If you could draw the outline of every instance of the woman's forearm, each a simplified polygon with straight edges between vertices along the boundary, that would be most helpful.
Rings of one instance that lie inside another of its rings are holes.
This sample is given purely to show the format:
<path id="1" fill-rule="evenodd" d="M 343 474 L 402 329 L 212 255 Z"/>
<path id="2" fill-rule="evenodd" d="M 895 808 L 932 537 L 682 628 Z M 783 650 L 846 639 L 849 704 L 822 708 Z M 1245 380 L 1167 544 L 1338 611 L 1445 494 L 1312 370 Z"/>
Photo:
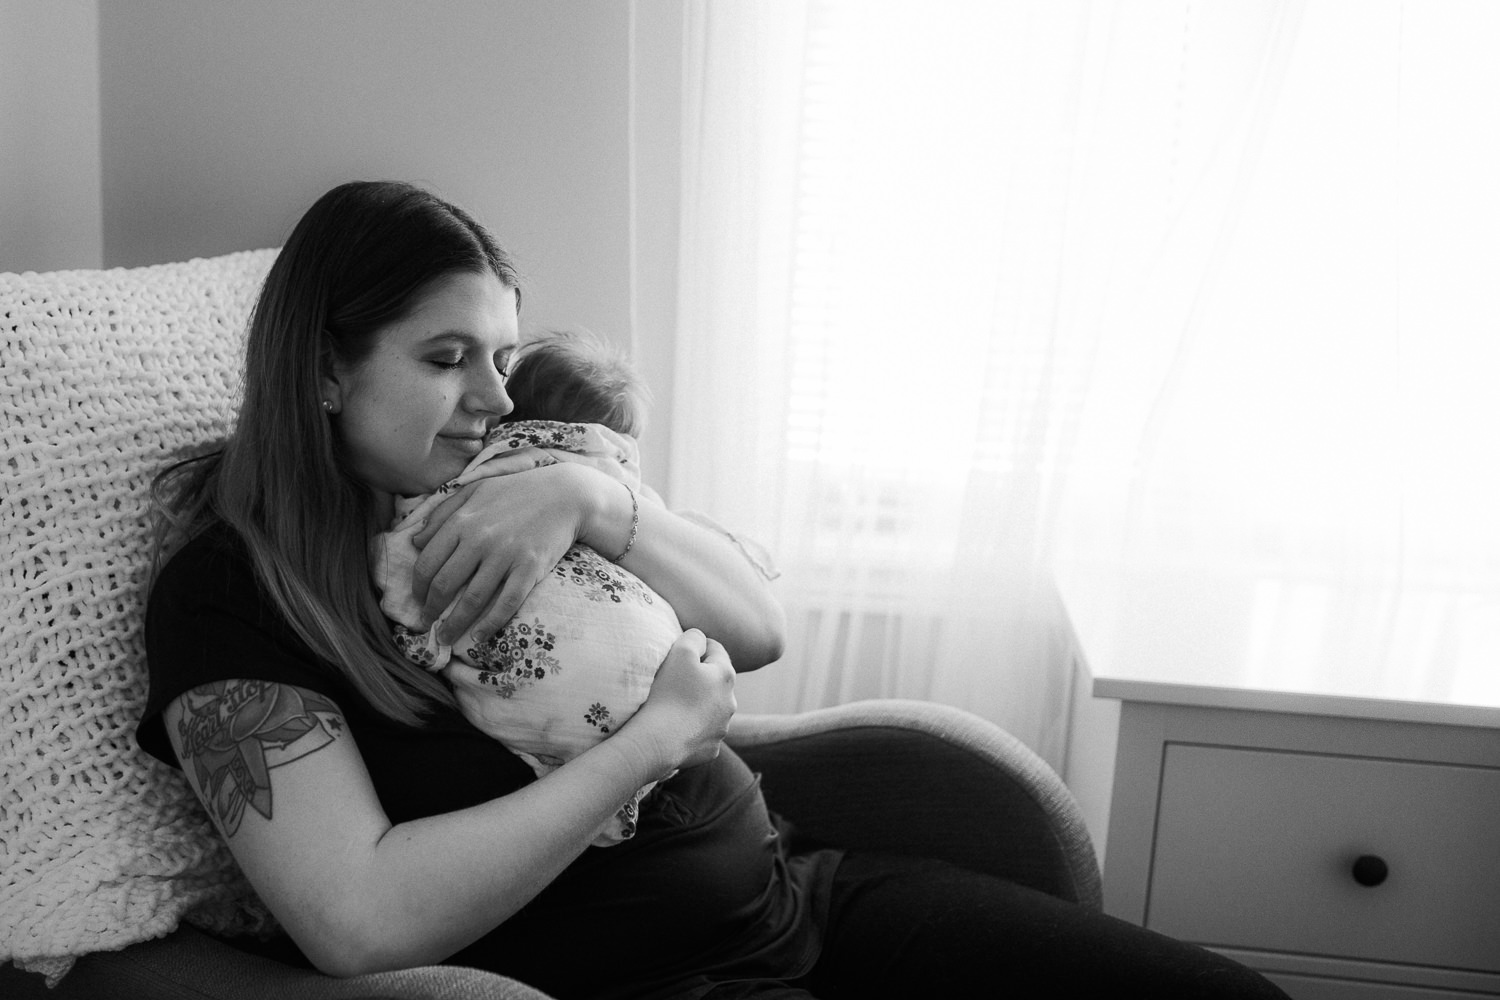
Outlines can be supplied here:
<path id="1" fill-rule="evenodd" d="M 635 528 L 635 539 L 620 564 L 646 582 L 673 606 L 683 628 L 697 628 L 724 644 L 738 673 L 753 670 L 779 659 L 783 652 L 786 628 L 784 611 L 758 569 L 723 535 L 688 521 L 656 505 L 637 502 L 639 523 Z M 615 484 L 607 484 L 595 515 L 586 522 L 583 542 L 609 557 L 620 553 L 630 535 L 633 513 L 629 493 Z"/>
<path id="2" fill-rule="evenodd" d="M 515 792 L 475 807 L 384 828 L 354 871 L 353 885 L 339 905 L 314 904 L 333 919 L 309 930 L 316 940 L 339 942 L 336 952 L 310 956 L 326 971 L 347 975 L 442 961 L 502 923 L 530 901 L 585 850 L 622 804 L 644 784 L 665 779 L 674 769 L 695 767 L 714 759 L 734 711 L 733 674 L 725 649 L 694 631 L 679 638 L 660 667 L 645 704 L 619 731 L 539 780 Z M 320 848 L 342 859 L 350 852 L 319 837 Z M 319 868 L 319 874 L 327 884 L 329 871 Z"/>
<path id="3" fill-rule="evenodd" d="M 467 809 L 391 826 L 370 849 L 364 864 L 337 905 L 322 907 L 324 925 L 299 942 L 322 971 L 337 975 L 353 975 L 440 962 L 495 928 L 532 899 L 585 850 L 622 803 L 641 786 L 664 776 L 659 754 L 649 744 L 624 730 L 555 771 L 510 795 Z"/>
<path id="4" fill-rule="evenodd" d="M 605 473 L 572 463 L 561 463 L 511 475 L 483 479 L 462 488 L 437 508 L 412 542 L 422 551 L 413 572 L 413 595 L 423 606 L 423 619 L 433 622 L 447 611 L 441 639 L 449 643 L 473 629 L 476 635 L 491 635 L 507 623 L 539 580 L 555 566 L 570 544 L 577 540 L 635 573 L 674 606 L 683 628 L 697 628 L 726 646 L 737 671 L 750 671 L 780 658 L 785 640 L 785 615 L 760 571 L 728 537 L 687 520 L 636 494 L 634 509 L 631 490 Z"/>
<path id="5" fill-rule="evenodd" d="M 733 669 L 724 648 L 693 630 L 678 637 L 660 665 L 645 703 L 617 732 L 537 781 L 481 805 L 392 825 L 339 707 L 311 690 L 250 679 L 213 682 L 178 697 L 167 706 L 164 719 L 175 752 L 194 790 L 217 824 L 241 869 L 279 922 L 317 968 L 333 975 L 348 975 L 441 962 L 504 922 L 530 901 L 588 847 L 621 805 L 646 784 L 714 759 L 735 709 Z"/>

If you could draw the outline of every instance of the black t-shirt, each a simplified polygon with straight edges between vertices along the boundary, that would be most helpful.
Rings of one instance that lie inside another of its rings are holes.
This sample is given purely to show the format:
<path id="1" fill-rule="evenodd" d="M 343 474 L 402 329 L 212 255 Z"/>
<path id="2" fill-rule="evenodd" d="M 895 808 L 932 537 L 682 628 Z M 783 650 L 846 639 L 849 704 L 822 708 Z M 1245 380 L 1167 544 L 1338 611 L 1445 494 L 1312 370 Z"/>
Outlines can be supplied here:
<path id="1" fill-rule="evenodd" d="M 526 907 L 449 962 L 503 972 L 563 998 L 693 994 L 718 981 L 752 977 L 786 978 L 804 973 L 815 958 L 838 851 L 790 853 L 784 826 L 766 809 L 757 778 L 727 747 L 715 762 L 683 771 L 657 787 L 644 801 L 635 838 L 615 846 L 588 849 Z M 319 660 L 288 626 L 261 592 L 244 545 L 233 532 L 220 526 L 189 542 L 164 568 L 150 596 L 146 624 L 150 693 L 137 741 L 152 755 L 177 766 L 160 714 L 169 702 L 194 687 L 217 680 L 258 679 L 293 685 L 323 694 L 339 705 L 389 819 L 395 823 L 465 808 L 517 790 L 535 778 L 529 766 L 448 708 L 420 729 L 392 722 L 371 709 L 334 667 Z"/>

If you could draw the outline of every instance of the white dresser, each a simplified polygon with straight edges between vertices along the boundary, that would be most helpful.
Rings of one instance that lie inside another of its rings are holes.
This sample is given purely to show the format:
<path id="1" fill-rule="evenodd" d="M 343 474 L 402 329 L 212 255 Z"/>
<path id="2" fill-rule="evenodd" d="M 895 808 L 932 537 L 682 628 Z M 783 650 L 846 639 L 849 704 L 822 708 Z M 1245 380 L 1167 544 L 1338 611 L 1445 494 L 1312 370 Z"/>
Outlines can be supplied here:
<path id="1" fill-rule="evenodd" d="M 1404 587 L 1339 594 L 1338 587 L 1165 570 L 1130 572 L 1098 567 L 1065 573 L 1060 585 L 1084 659 L 1079 697 L 1110 699 L 1119 703 L 1112 786 L 1098 818 L 1106 813 L 1105 906 L 1112 914 L 1224 952 L 1268 974 L 1297 1000 L 1500 997 L 1500 594 L 1425 594 Z"/>

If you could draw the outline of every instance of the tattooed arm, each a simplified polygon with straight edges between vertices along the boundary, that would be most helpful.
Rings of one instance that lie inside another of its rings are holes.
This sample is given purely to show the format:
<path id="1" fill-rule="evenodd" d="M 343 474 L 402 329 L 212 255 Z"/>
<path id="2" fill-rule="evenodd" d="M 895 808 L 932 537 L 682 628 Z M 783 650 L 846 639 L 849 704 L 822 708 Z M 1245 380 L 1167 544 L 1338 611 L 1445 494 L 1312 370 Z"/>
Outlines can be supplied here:
<path id="1" fill-rule="evenodd" d="M 177 757 L 252 885 L 310 960 L 326 974 L 351 975 L 439 962 L 479 938 L 531 900 L 588 846 L 621 803 L 642 785 L 714 757 L 733 709 L 733 671 L 721 646 L 692 631 L 679 640 L 660 669 L 646 704 L 619 732 L 549 775 L 507 796 L 470 808 L 392 826 L 381 806 L 355 742 L 345 732 L 343 714 L 332 701 L 306 689 L 252 680 L 229 680 L 199 687 L 173 700 L 164 716 Z"/>
<path id="2" fill-rule="evenodd" d="M 226 838 L 238 832 L 246 805 L 268 821 L 274 818 L 270 771 L 329 746 L 344 730 L 344 720 L 338 708 L 323 696 L 295 687 L 253 680 L 234 680 L 211 683 L 189 692 L 180 700 L 174 743 L 181 761 L 192 768 L 193 781 L 211 816 Z"/>

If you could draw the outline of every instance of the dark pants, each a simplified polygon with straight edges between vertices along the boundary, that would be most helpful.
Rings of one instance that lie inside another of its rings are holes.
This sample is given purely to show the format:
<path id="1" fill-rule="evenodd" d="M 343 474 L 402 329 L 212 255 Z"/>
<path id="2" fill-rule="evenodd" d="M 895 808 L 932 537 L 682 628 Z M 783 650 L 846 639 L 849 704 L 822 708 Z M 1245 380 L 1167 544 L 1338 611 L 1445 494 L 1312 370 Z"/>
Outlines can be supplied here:
<path id="1" fill-rule="evenodd" d="M 992 996 L 996 998 L 1130 996 L 1224 1000 L 1232 998 L 1287 998 L 1278 988 L 1250 970 L 1216 954 L 1035 891 L 938 862 L 879 855 L 850 854 L 837 870 L 822 955 L 809 975 L 794 980 L 725 983 L 707 994 L 713 1000 L 764 998 L 835 1000 L 843 998 Z"/>

